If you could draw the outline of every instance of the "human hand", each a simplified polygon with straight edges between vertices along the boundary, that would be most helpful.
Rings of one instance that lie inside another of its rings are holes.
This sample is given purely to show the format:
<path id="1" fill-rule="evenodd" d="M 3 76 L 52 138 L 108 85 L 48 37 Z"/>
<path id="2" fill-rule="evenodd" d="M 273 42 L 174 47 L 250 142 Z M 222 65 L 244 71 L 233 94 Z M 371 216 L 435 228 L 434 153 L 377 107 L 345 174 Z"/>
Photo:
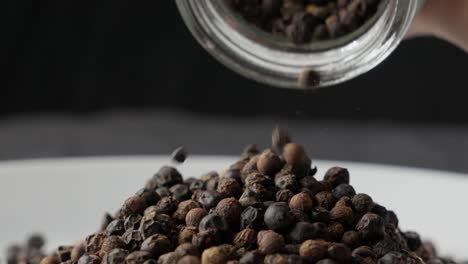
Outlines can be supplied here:
<path id="1" fill-rule="evenodd" d="M 426 0 L 426 2 L 422 8 L 419 15 L 416 18 L 408 34 L 408 37 L 412 37 L 430 35 L 443 39 L 450 42 L 468 52 L 468 0 Z"/>

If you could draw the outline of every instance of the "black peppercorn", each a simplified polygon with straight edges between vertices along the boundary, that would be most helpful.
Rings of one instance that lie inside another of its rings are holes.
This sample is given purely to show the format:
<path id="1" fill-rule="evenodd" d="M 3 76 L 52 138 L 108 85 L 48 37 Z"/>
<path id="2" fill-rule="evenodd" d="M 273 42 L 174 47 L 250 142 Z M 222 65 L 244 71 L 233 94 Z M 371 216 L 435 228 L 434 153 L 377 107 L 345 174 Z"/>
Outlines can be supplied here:
<path id="1" fill-rule="evenodd" d="M 223 232 L 228 230 L 228 226 L 226 221 L 223 218 L 216 214 L 208 214 L 200 221 L 199 228 L 200 231 L 205 231 L 209 229 L 214 229 Z"/>
<path id="2" fill-rule="evenodd" d="M 107 235 L 112 236 L 118 236 L 122 235 L 125 231 L 124 225 L 124 221 L 120 219 L 117 219 L 113 221 L 107 226 L 106 231 Z"/>
<path id="3" fill-rule="evenodd" d="M 307 240 L 324 238 L 326 234 L 326 228 L 324 224 L 318 223 L 302 222 L 298 222 L 291 230 L 289 233 L 289 239 L 292 243 L 297 244 L 301 243 Z"/>
<path id="4" fill-rule="evenodd" d="M 183 163 L 186 159 L 187 157 L 187 153 L 186 149 L 182 146 L 177 148 L 172 152 L 171 156 L 173 160 L 179 163 Z"/>
<path id="5" fill-rule="evenodd" d="M 241 216 L 240 225 L 242 229 L 247 228 L 251 228 L 257 230 L 263 228 L 264 210 L 260 208 L 252 207 L 247 207 L 241 214 Z"/>
<path id="6" fill-rule="evenodd" d="M 168 187 L 168 188 L 176 184 L 182 183 L 183 182 L 181 174 L 175 169 L 175 168 L 167 166 L 163 166 L 153 177 L 153 178 L 160 187 Z"/>
<path id="7" fill-rule="evenodd" d="M 369 195 L 365 194 L 356 194 L 352 199 L 353 207 L 357 213 L 358 212 L 360 214 L 364 214 L 370 212 L 372 209 L 374 205 L 374 203 L 372 199 Z"/>
<path id="8" fill-rule="evenodd" d="M 355 197 L 353 196 L 357 194 L 356 193 L 354 189 L 351 185 L 347 184 L 344 183 L 339 185 L 332 190 L 334 196 L 338 199 L 339 199 L 346 196 L 350 198 Z"/>
<path id="9" fill-rule="evenodd" d="M 214 208 L 221 199 L 221 195 L 218 192 L 214 191 L 210 191 L 206 190 L 208 191 L 203 191 L 200 195 L 197 200 L 200 205 L 207 210 Z"/>
<path id="10" fill-rule="evenodd" d="M 179 201 L 183 201 L 189 199 L 191 195 L 191 191 L 190 191 L 188 186 L 184 184 L 175 184 L 177 185 L 173 185 L 169 190 L 172 194 L 175 199 Z"/>
<path id="11" fill-rule="evenodd" d="M 209 230 L 202 231 L 194 235 L 192 240 L 192 244 L 193 244 L 202 250 L 213 246 L 219 245 L 221 242 L 222 237 L 220 231 L 216 229 L 207 229 Z"/>
<path id="12" fill-rule="evenodd" d="M 102 264 L 114 264 L 125 263 L 125 259 L 129 253 L 127 250 L 121 249 L 113 249 L 113 250 L 106 254 L 102 259 Z"/>
<path id="13" fill-rule="evenodd" d="M 419 234 L 418 234 L 414 232 L 405 232 L 404 235 L 405 238 L 408 246 L 411 251 L 415 251 L 419 249 L 422 245 L 422 243 Z"/>
<path id="14" fill-rule="evenodd" d="M 145 251 L 150 253 L 152 257 L 157 259 L 159 256 L 172 250 L 172 246 L 171 242 L 167 236 L 160 234 L 154 234 L 143 241 L 140 250 Z"/>
<path id="15" fill-rule="evenodd" d="M 356 231 L 358 231 L 360 238 L 366 241 L 375 241 L 379 240 L 383 238 L 385 233 L 384 226 L 384 220 L 379 216 L 375 214 L 369 213 L 367 213 L 360 219 L 356 226 Z"/>
<path id="16" fill-rule="evenodd" d="M 328 210 L 330 210 L 335 206 L 336 200 L 335 196 L 330 192 L 326 191 L 321 191 L 323 192 L 318 193 L 315 195 L 315 199 L 317 200 L 319 206 L 324 208 Z"/>
<path id="17" fill-rule="evenodd" d="M 262 253 L 259 252 L 261 251 L 255 250 L 254 251 L 250 251 L 245 254 L 240 258 L 239 262 L 242 264 L 252 264 L 263 263 L 264 257 Z"/>
<path id="18" fill-rule="evenodd" d="M 337 261 L 339 263 L 347 263 L 351 257 L 351 251 L 346 245 L 337 243 L 333 243 L 328 247 L 327 251 L 328 257 L 332 259 Z"/>
<path id="19" fill-rule="evenodd" d="M 362 245 L 361 244 L 361 243 L 358 232 L 354 231 L 348 231 L 344 233 L 342 237 L 342 243 L 346 244 L 349 248 L 354 249 Z"/>
<path id="20" fill-rule="evenodd" d="M 283 202 L 276 202 L 269 206 L 265 213 L 264 217 L 264 221 L 267 227 L 271 229 L 276 231 L 281 230 L 283 230 L 289 227 L 293 219 L 289 211 L 289 208 L 287 204 Z"/>
<path id="21" fill-rule="evenodd" d="M 345 168 L 337 167 L 333 167 L 328 170 L 325 174 L 324 179 L 325 181 L 331 183 L 332 187 L 334 188 L 341 184 L 349 184 L 350 182 L 350 176 L 348 170 Z"/>
<path id="22" fill-rule="evenodd" d="M 154 205 L 160 200 L 160 196 L 152 189 L 142 188 L 144 189 L 140 189 L 136 194 L 136 195 L 141 197 L 145 200 L 147 205 Z"/>

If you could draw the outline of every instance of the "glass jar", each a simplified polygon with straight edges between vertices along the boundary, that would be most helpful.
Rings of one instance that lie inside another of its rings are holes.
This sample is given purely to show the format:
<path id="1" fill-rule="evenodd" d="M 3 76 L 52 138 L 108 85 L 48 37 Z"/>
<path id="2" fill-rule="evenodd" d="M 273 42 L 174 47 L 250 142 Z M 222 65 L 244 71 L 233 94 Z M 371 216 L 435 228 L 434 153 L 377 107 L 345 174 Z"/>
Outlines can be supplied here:
<path id="1" fill-rule="evenodd" d="M 398 45 L 404 37 L 419 8 L 424 0 L 382 0 L 375 15 L 357 30 L 340 38 L 303 45 L 295 45 L 282 38 L 276 37 L 251 25 L 226 5 L 224 0 L 176 0 L 180 12 L 189 29 L 201 45 L 211 54 L 229 68 L 249 78 L 274 86 L 292 88 L 311 88 L 324 87 L 349 80 L 370 70 L 383 61 Z M 302 82 L 307 73 L 312 73 L 319 78 L 319 82 Z"/>

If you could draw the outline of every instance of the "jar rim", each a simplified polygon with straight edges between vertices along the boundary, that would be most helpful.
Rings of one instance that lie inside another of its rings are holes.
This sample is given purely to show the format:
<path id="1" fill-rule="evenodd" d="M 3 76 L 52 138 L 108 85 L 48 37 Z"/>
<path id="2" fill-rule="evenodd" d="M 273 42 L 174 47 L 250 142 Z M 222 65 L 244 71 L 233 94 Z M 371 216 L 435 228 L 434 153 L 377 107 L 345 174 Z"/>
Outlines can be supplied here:
<path id="1" fill-rule="evenodd" d="M 403 39 L 416 13 L 421 0 L 389 0 L 384 12 L 374 25 L 358 38 L 343 46 L 337 48 L 312 52 L 294 52 L 284 49 L 275 49 L 246 37 L 240 33 L 237 29 L 232 27 L 212 4 L 220 0 L 175 0 L 182 16 L 189 29 L 201 45 L 213 56 L 229 68 L 242 75 L 254 80 L 277 87 L 303 89 L 326 87 L 352 79 L 372 69 L 388 57 Z M 301 86 L 298 81 L 305 72 L 313 72 L 320 76 L 320 83 L 309 86 Z"/>

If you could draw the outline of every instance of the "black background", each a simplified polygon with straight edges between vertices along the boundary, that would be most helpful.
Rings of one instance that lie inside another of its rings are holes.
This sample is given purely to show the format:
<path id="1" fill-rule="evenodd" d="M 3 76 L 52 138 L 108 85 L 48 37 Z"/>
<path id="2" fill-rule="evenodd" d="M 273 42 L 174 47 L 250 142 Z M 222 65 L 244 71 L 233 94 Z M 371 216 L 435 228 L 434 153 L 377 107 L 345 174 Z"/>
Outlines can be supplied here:
<path id="1" fill-rule="evenodd" d="M 59 1 L 7 0 L 7 12 L 2 44 L 4 70 L 0 100 L 0 111 L 2 115 L 37 111 L 86 112 L 114 108 L 176 108 L 199 112 L 236 115 L 270 114 L 275 116 L 324 119 L 369 120 L 382 119 L 404 121 L 467 123 L 468 119 L 467 88 L 468 60 L 464 52 L 444 42 L 428 38 L 406 41 L 381 65 L 371 72 L 348 83 L 314 92 L 301 92 L 268 87 L 243 78 L 225 68 L 206 53 L 194 40 L 184 25 L 173 0 L 131 1 Z"/>

